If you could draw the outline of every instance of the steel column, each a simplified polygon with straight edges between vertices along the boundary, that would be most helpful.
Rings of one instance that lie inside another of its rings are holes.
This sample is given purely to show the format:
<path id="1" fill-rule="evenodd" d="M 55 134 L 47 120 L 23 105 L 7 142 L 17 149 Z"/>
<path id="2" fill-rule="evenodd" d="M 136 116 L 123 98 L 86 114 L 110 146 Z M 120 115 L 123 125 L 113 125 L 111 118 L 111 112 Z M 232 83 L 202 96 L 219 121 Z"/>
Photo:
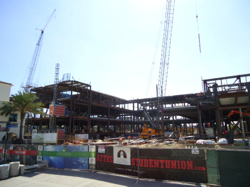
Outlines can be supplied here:
<path id="1" fill-rule="evenodd" d="M 215 98 L 215 102 L 216 110 L 215 109 L 216 118 L 217 134 L 218 138 L 222 137 L 221 136 L 221 125 L 220 116 L 219 105 L 219 101 L 217 89 L 218 85 L 215 83 L 213 86 L 213 90 Z"/>

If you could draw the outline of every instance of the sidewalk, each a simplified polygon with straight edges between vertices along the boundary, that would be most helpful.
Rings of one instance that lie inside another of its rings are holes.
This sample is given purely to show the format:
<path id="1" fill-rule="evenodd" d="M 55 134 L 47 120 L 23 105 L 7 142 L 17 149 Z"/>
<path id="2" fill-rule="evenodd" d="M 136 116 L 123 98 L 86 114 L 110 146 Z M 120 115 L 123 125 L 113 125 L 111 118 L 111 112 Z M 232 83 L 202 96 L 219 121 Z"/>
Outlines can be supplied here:
<path id="1" fill-rule="evenodd" d="M 125 186 L 148 187 L 152 186 L 157 187 L 184 187 L 203 186 L 207 185 L 198 185 L 186 183 L 166 181 L 157 181 L 150 179 L 143 179 L 137 180 L 137 178 L 128 176 L 114 174 L 112 173 L 97 172 L 85 171 L 61 170 L 55 169 L 38 169 L 29 172 L 25 172 L 23 176 L 14 177 L 4 180 L 0 181 L 0 186 L 7 187 L 11 187 L 15 186 L 20 187 L 66 187 L 70 186 L 75 187 L 109 187 Z"/>

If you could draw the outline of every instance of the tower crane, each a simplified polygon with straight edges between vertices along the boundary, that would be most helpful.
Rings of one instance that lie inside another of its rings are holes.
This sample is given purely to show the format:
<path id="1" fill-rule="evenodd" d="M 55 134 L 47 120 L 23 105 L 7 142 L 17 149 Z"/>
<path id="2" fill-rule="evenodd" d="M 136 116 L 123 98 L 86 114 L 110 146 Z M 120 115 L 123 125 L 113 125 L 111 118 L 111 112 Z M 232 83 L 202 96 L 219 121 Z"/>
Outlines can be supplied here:
<path id="1" fill-rule="evenodd" d="M 33 54 L 32 60 L 29 68 L 29 71 L 25 86 L 23 87 L 27 90 L 31 88 L 32 83 L 34 75 L 36 68 L 40 53 L 42 45 L 43 37 L 44 32 L 49 23 L 53 16 L 56 10 L 57 9 L 55 9 L 49 18 L 45 25 L 43 29 L 36 29 L 38 30 L 42 31 L 41 32 L 40 36 L 36 45 L 35 50 Z"/>
<path id="2" fill-rule="evenodd" d="M 167 80 L 168 76 L 168 72 L 170 56 L 171 42 L 172 34 L 173 20 L 174 16 L 174 12 L 175 0 L 166 0 L 166 8 L 164 25 L 164 29 L 162 43 L 161 56 L 159 73 L 157 90 L 158 94 L 156 94 L 160 97 L 166 95 Z"/>

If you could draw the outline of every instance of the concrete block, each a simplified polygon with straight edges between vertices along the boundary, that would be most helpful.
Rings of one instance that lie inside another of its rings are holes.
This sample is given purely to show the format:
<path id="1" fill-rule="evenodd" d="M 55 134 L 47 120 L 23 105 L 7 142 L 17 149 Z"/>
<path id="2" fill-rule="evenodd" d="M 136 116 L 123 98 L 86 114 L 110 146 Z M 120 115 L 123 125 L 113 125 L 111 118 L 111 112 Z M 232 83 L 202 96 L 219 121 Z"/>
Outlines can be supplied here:
<path id="1" fill-rule="evenodd" d="M 25 167 L 25 165 L 20 164 L 19 171 L 19 175 L 24 175 Z"/>
<path id="2" fill-rule="evenodd" d="M 10 162 L 9 165 L 10 165 L 9 174 L 10 177 L 14 177 L 19 175 L 19 170 L 20 162 Z"/>
<path id="3" fill-rule="evenodd" d="M 10 168 L 9 164 L 2 164 L 4 165 L 0 165 L 0 180 L 5 179 L 7 179 L 9 176 L 9 166 Z"/>
<path id="4" fill-rule="evenodd" d="M 45 160 L 44 161 L 43 159 L 42 164 L 45 164 L 45 168 L 48 168 L 49 164 L 49 161 Z"/>

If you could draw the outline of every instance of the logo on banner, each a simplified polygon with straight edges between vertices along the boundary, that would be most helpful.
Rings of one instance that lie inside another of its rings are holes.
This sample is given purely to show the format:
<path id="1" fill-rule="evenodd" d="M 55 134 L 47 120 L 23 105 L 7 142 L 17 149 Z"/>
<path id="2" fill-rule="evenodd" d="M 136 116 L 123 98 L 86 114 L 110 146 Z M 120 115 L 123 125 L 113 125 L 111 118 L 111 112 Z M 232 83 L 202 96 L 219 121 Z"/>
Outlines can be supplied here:
<path id="1" fill-rule="evenodd" d="M 127 165 L 131 165 L 130 149 L 131 148 L 121 147 L 114 147 L 113 151 L 114 150 L 113 154 L 114 156 L 114 163 L 116 164 Z"/>
<path id="2" fill-rule="evenodd" d="M 120 150 L 117 154 L 117 157 L 120 158 L 127 158 L 127 155 L 125 151 L 124 150 Z"/>
<path id="3" fill-rule="evenodd" d="M 42 156 L 37 156 L 37 161 L 42 161 Z"/>

